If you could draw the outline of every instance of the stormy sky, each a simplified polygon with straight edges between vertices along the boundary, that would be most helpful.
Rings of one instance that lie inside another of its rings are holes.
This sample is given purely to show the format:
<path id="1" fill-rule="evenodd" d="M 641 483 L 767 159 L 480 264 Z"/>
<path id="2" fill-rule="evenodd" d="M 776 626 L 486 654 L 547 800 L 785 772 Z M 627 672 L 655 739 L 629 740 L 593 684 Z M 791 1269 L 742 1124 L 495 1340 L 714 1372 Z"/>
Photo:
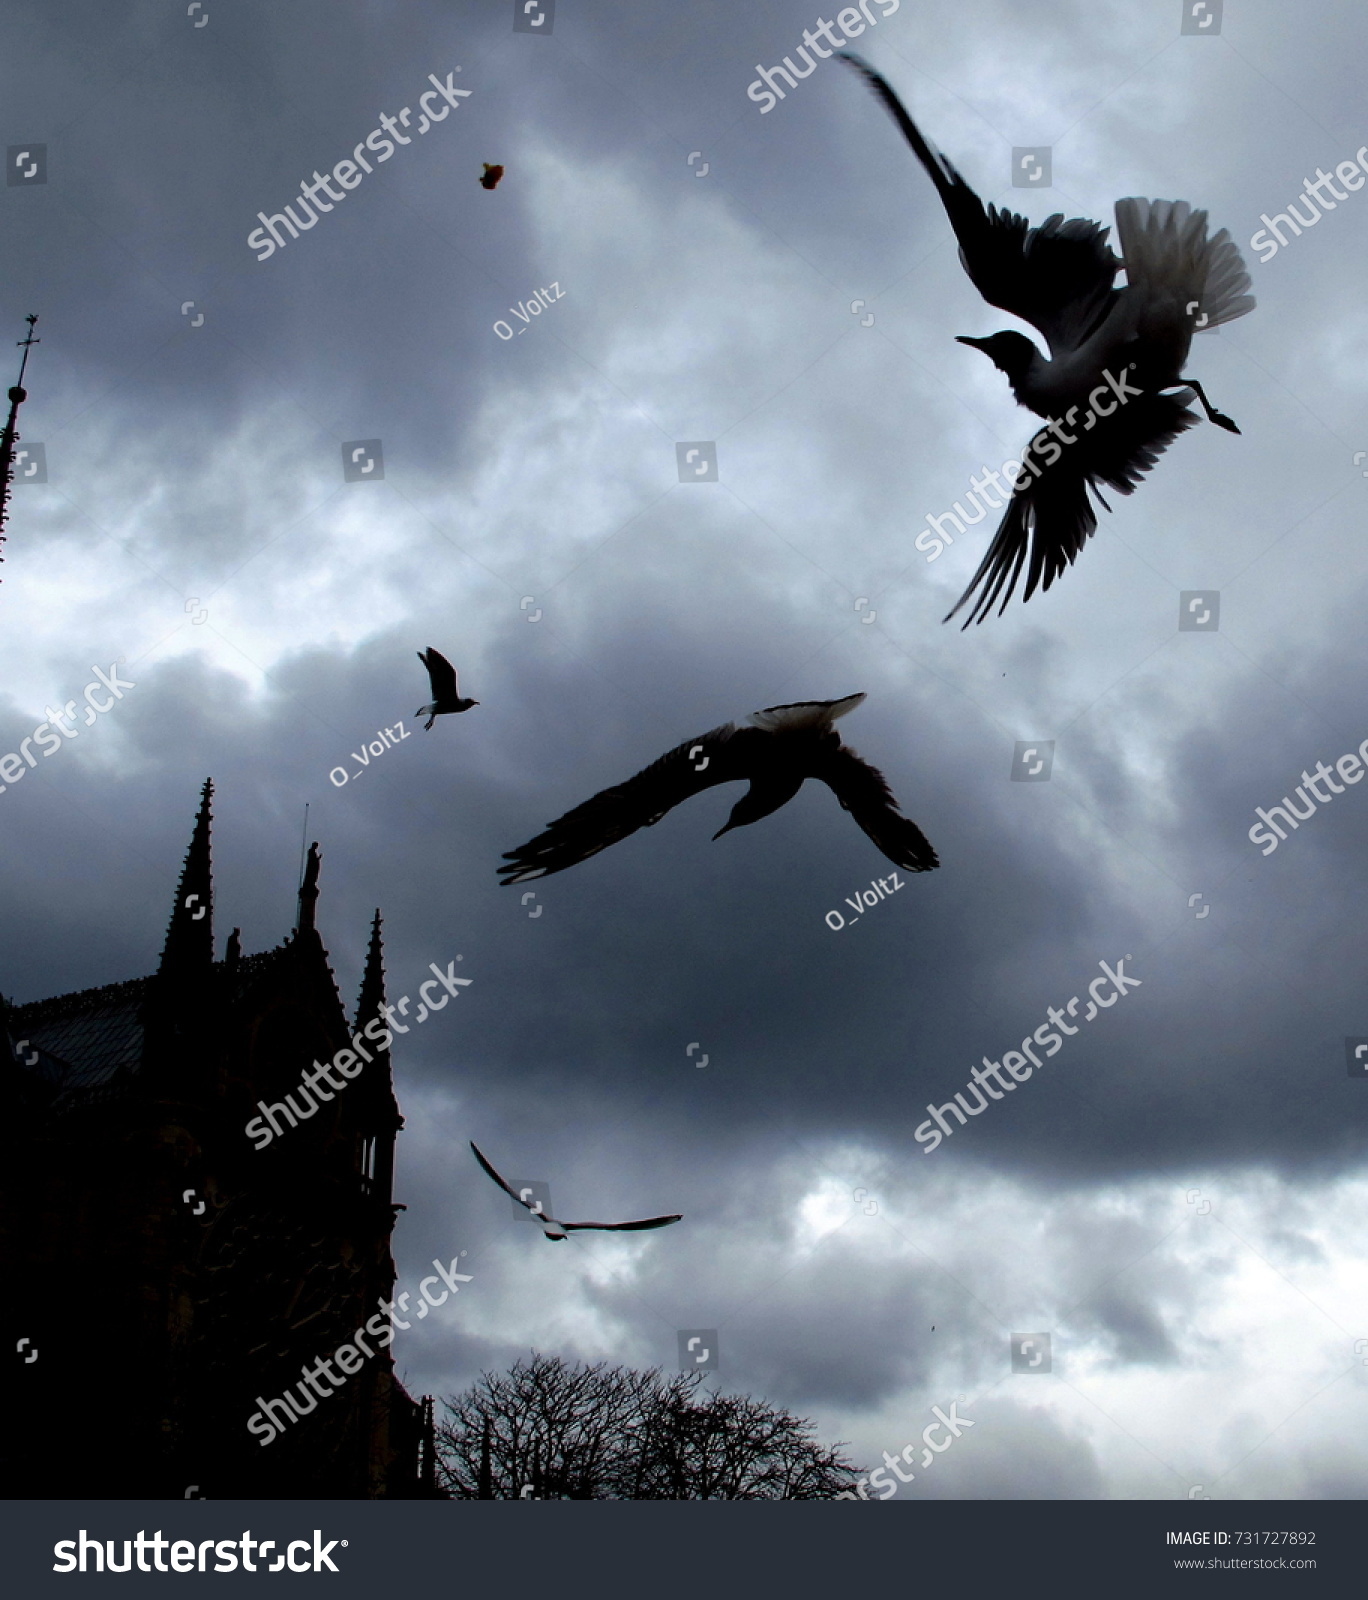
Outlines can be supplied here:
<path id="1" fill-rule="evenodd" d="M 145 974 L 155 965 L 201 782 L 215 779 L 216 931 L 264 950 L 292 927 L 305 803 L 324 856 L 318 922 L 350 1009 L 374 906 L 382 907 L 391 1000 L 461 954 L 464 996 L 396 1046 L 400 1285 L 463 1249 L 471 1284 L 394 1347 L 411 1392 L 448 1394 L 529 1350 L 673 1369 L 678 1329 L 717 1330 L 718 1383 L 797 1410 L 870 1467 L 912 1442 L 953 1398 L 976 1425 L 899 1491 L 904 1497 L 1360 1497 L 1368 1493 L 1365 1104 L 1344 1040 L 1367 1035 L 1368 790 L 1345 786 L 1267 856 L 1247 835 L 1265 809 L 1366 739 L 1363 539 L 1368 498 L 1368 193 L 1351 194 L 1263 263 L 1250 235 L 1368 141 L 1361 6 L 1233 0 L 1204 33 L 1182 34 L 1183 1 L 902 3 L 855 42 L 987 201 L 1109 221 L 1118 196 L 1184 197 L 1231 231 L 1250 268 L 1258 310 L 1195 341 L 1189 368 L 1243 433 L 1198 426 L 1175 443 L 1054 588 L 966 633 L 941 623 L 987 544 L 981 525 L 929 563 L 914 538 L 1034 431 L 993 365 L 952 338 L 1016 325 L 968 284 L 934 191 L 884 111 L 841 64 L 827 60 L 767 112 L 746 88 L 837 6 L 560 0 L 539 31 L 514 31 L 515 2 L 9 0 L 6 10 L 0 380 L 12 383 L 26 313 L 41 314 L 20 432 L 46 449 L 46 481 L 16 484 L 0 592 L 0 754 L 121 658 L 125 697 L 0 795 L 0 988 L 20 1002 Z M 716 788 L 593 860 L 530 887 L 500 888 L 498 859 L 562 812 L 692 736 L 765 705 L 868 693 L 840 728 L 931 838 L 943 863 L 837 930 L 828 921 L 889 865 L 818 784 L 761 824 L 709 842 L 740 790 Z M 1140 984 L 1084 1025 L 1031 1080 L 931 1149 L 914 1134 L 940 1104 L 1120 961 Z M 666 1233 L 547 1245 L 474 1166 L 471 1137 L 507 1175 L 546 1181 L 562 1217 L 686 1214 Z M 407 106 L 411 139 L 265 261 L 247 236 Z M 451 657 L 479 708 L 421 731 L 426 645 Z M 1050 1334 L 1050 1372 L 1012 1373 L 1009 1339 Z M 1049 147 L 1051 186 L 1013 187 L 1013 149 Z M 1049 781 L 1011 781 L 1019 742 L 1054 742 Z M 468 96 L 419 136 L 418 99 L 437 80 Z M 1179 631 L 1181 595 L 1217 591 L 1219 627 Z M 379 440 L 384 474 L 345 482 L 343 447 Z M 681 482 L 677 443 L 714 449 L 717 481 Z M 356 752 L 402 718 L 413 734 L 362 767 Z"/>

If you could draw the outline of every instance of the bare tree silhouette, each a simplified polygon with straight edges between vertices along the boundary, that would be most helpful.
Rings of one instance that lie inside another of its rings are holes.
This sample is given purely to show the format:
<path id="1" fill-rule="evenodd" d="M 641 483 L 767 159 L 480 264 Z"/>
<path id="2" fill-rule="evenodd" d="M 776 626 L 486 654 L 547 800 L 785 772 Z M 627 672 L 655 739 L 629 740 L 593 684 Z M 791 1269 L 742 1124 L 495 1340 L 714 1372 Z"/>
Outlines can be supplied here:
<path id="1" fill-rule="evenodd" d="M 858 1470 L 835 1448 L 817 1442 L 810 1423 L 750 1396 L 698 1392 L 702 1375 L 580 1364 L 534 1353 L 502 1374 L 485 1374 L 468 1391 L 444 1401 L 447 1417 L 437 1430 L 438 1479 L 452 1498 L 631 1499 L 826 1499 L 849 1487 Z"/>

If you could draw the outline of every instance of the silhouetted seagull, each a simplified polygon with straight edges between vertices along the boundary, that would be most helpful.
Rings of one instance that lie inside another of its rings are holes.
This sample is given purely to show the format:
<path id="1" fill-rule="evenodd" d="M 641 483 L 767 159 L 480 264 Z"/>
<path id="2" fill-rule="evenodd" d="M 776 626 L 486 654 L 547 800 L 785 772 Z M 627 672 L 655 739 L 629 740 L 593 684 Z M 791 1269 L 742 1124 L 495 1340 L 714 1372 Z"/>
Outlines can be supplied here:
<path id="1" fill-rule="evenodd" d="M 960 245 L 960 261 L 984 300 L 1033 324 L 1049 342 L 1049 361 L 1024 334 L 1008 331 L 958 341 L 983 350 L 1008 377 L 1017 402 L 1049 421 L 1028 447 L 994 540 L 970 585 L 945 621 L 981 590 L 964 626 L 983 620 L 1001 594 L 1003 613 L 1030 551 L 1024 600 L 1049 585 L 1070 565 L 1098 523 L 1087 489 L 1109 510 L 1098 482 L 1129 495 L 1171 441 L 1200 419 L 1186 405 L 1196 394 L 1209 420 L 1237 434 L 1235 423 L 1211 407 L 1199 382 L 1181 378 L 1193 332 L 1233 320 L 1255 308 L 1242 256 L 1225 229 L 1207 238 L 1207 213 L 1182 201 L 1118 200 L 1114 207 L 1121 259 L 1106 244 L 1107 226 L 1056 213 L 1036 228 L 1011 211 L 983 205 L 953 166 L 927 143 L 884 78 L 852 53 L 840 52 L 883 100 L 935 185 Z M 1128 279 L 1124 288 L 1112 286 L 1122 266 Z M 1030 458 L 1035 450 L 1046 456 L 1042 467 Z"/>
<path id="2" fill-rule="evenodd" d="M 751 787 L 736 803 L 725 826 L 713 838 L 766 817 L 791 800 L 808 777 L 824 781 L 882 853 L 910 873 L 931 870 L 939 865 L 936 853 L 915 823 L 903 816 L 881 773 L 843 743 L 831 724 L 867 698 L 862 692 L 838 700 L 780 705 L 752 713 L 743 723 L 729 723 L 683 743 L 626 782 L 607 789 L 553 822 L 542 834 L 503 858 L 513 864 L 498 869 L 506 886 L 567 869 L 659 819 L 677 804 L 719 783 L 748 779 Z"/>
<path id="3" fill-rule="evenodd" d="M 417 655 L 427 668 L 433 701 L 417 709 L 416 716 L 428 715 L 425 731 L 430 730 L 437 716 L 442 714 L 463 712 L 480 703 L 474 699 L 461 699 L 457 673 L 453 666 L 434 648 L 430 647 Z"/>
<path id="4" fill-rule="evenodd" d="M 504 175 L 505 167 L 501 165 L 483 163 L 483 172 L 479 181 L 482 187 L 488 190 L 494 190 Z"/>
<path id="5" fill-rule="evenodd" d="M 537 1219 L 546 1237 L 554 1242 L 564 1241 L 571 1231 L 597 1230 L 602 1231 L 640 1231 L 662 1227 L 682 1220 L 682 1213 L 619 1223 L 577 1222 L 562 1222 L 551 1217 L 540 1208 L 540 1203 L 527 1201 L 496 1171 L 472 1140 L 471 1148 L 482 1168 L 507 1194 L 524 1207 Z"/>

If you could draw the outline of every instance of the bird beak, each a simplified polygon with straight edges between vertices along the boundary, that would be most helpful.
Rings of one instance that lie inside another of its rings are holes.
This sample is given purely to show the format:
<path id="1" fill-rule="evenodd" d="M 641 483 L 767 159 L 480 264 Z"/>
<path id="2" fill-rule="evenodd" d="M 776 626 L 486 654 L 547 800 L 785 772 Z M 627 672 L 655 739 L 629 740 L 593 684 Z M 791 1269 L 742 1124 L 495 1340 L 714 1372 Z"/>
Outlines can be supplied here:
<path id="1" fill-rule="evenodd" d="M 723 835 L 732 829 L 735 825 L 729 820 L 713 837 L 714 842 Z"/>
<path id="2" fill-rule="evenodd" d="M 956 336 L 956 341 L 978 349 L 987 353 L 985 349 L 986 340 L 981 338 L 969 336 Z"/>

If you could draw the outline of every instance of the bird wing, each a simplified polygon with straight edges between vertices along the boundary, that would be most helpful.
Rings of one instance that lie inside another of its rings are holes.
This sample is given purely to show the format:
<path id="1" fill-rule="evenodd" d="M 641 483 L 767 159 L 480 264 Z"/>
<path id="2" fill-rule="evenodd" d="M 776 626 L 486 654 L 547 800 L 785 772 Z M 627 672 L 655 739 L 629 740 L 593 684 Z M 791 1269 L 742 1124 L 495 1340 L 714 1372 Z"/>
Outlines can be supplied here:
<path id="1" fill-rule="evenodd" d="M 595 1222 L 561 1223 L 561 1227 L 566 1230 L 637 1231 L 662 1227 L 682 1220 L 682 1213 L 640 1220 L 609 1224 Z"/>
<path id="2" fill-rule="evenodd" d="M 985 301 L 1033 324 L 1045 337 L 1053 353 L 1078 348 L 1105 318 L 1120 293 L 1112 286 L 1121 263 L 1106 242 L 1110 227 L 1086 218 L 1065 219 L 1060 212 L 1033 228 L 1025 217 L 992 204 L 986 207 L 946 157 L 929 145 L 885 79 L 854 53 L 839 52 L 864 78 L 885 105 L 935 184 L 959 243 L 961 263 Z"/>
<path id="3" fill-rule="evenodd" d="M 535 1215 L 543 1225 L 549 1224 L 563 1233 L 575 1230 L 634 1231 L 658 1228 L 682 1220 L 682 1214 L 678 1214 L 612 1224 L 593 1222 L 562 1222 L 535 1210 L 534 1206 L 522 1198 L 495 1169 L 475 1144 L 470 1140 L 470 1147 L 481 1167 L 504 1192 Z"/>
<path id="4" fill-rule="evenodd" d="M 625 782 L 606 789 L 554 821 L 538 836 L 503 856 L 511 864 L 498 868 L 505 887 L 567 869 L 625 838 L 642 827 L 654 824 L 676 805 L 717 784 L 750 777 L 759 745 L 768 745 L 772 736 L 756 728 L 742 728 L 731 722 L 681 744 Z"/>
<path id="5" fill-rule="evenodd" d="M 1093 433 L 1075 435 L 1075 443 L 1062 445 L 1060 458 L 1034 478 L 1025 466 L 990 547 L 967 589 L 944 620 L 948 621 L 980 590 L 963 628 L 986 617 L 1001 594 L 1000 616 L 1010 600 L 1029 554 L 1024 602 L 1039 588 L 1047 589 L 1074 560 L 1098 524 L 1088 493 L 1090 487 L 1105 507 L 1097 486 L 1100 481 L 1122 494 L 1130 494 L 1172 441 L 1201 419 L 1185 405 L 1194 395 L 1188 388 L 1172 394 L 1144 393 L 1098 423 Z"/>
<path id="6" fill-rule="evenodd" d="M 459 695 L 458 675 L 451 663 L 434 648 L 428 647 L 426 652 L 419 652 L 419 658 L 424 662 L 429 674 L 431 690 L 435 700 L 458 699 Z"/>
<path id="7" fill-rule="evenodd" d="M 522 1198 L 492 1166 L 472 1140 L 470 1146 L 479 1164 L 504 1192 L 535 1215 L 539 1221 L 555 1221 L 555 1219 L 547 1218 L 544 1212 L 536 1211 L 533 1205 Z"/>
<path id="8" fill-rule="evenodd" d="M 849 713 L 868 697 L 861 692 L 832 701 L 787 703 L 762 709 L 751 714 L 748 722 L 768 732 L 782 732 L 804 730 L 822 730 L 828 728 L 834 720 Z"/>
<path id="9" fill-rule="evenodd" d="M 811 774 L 828 785 L 839 801 L 881 852 L 896 864 L 909 872 L 928 871 L 940 866 L 935 850 L 916 824 L 902 813 L 882 773 L 842 743 L 821 761 Z"/>

